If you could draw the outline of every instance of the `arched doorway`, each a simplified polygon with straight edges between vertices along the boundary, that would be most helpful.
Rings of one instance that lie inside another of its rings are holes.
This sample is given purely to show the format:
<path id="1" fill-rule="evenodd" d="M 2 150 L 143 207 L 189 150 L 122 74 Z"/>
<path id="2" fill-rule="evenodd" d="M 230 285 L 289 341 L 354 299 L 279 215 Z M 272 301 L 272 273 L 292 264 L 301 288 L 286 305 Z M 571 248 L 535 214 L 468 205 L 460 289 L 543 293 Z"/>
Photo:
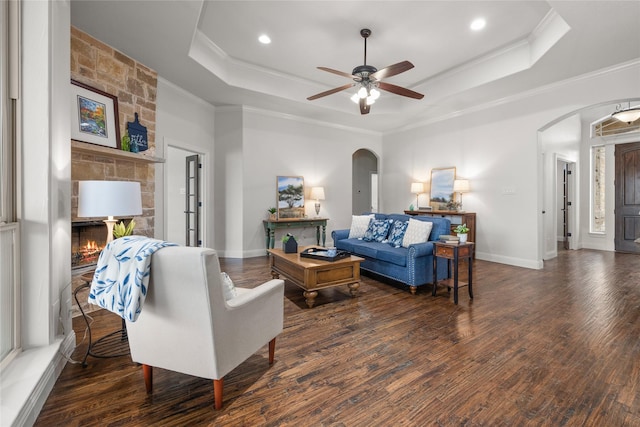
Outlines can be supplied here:
<path id="1" fill-rule="evenodd" d="M 356 215 L 366 212 L 374 212 L 378 211 L 378 157 L 368 149 L 360 149 L 353 153 L 352 158 L 352 213 Z"/>

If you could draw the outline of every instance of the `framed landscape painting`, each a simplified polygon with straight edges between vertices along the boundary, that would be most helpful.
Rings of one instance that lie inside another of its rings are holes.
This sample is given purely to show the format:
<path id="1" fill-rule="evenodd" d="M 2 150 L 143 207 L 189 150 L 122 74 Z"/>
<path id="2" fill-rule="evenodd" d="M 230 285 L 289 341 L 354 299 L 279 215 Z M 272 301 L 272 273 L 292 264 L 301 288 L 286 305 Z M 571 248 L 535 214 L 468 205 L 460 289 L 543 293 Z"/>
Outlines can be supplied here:
<path id="1" fill-rule="evenodd" d="M 451 167 L 449 168 L 440 168 L 431 170 L 431 185 L 430 202 L 437 208 L 453 199 L 453 190 L 456 173 L 456 167 Z"/>
<path id="2" fill-rule="evenodd" d="M 277 196 L 278 218 L 303 218 L 305 213 L 304 202 L 304 179 L 300 176 L 277 176 Z"/>
<path id="3" fill-rule="evenodd" d="M 71 79 L 71 138 L 74 140 L 120 149 L 120 136 L 117 97 Z"/>

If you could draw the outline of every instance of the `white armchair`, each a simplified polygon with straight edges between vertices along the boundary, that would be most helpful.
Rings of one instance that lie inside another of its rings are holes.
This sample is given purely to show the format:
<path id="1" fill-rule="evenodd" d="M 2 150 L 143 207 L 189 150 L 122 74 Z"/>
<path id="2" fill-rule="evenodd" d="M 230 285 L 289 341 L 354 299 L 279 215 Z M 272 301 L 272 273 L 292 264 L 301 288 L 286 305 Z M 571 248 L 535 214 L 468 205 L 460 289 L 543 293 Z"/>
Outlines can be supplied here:
<path id="1" fill-rule="evenodd" d="M 148 394 L 152 391 L 152 366 L 214 380 L 215 409 L 220 409 L 222 405 L 223 377 L 247 359 L 263 346 L 269 342 L 269 364 L 273 363 L 276 337 L 283 329 L 283 314 L 284 282 L 280 280 L 271 280 L 253 289 L 237 288 L 237 296 L 225 302 L 218 258 L 215 250 L 195 247 L 165 247 L 152 255 L 149 285 L 145 301 L 137 321 L 126 323 L 132 360 L 142 364 L 145 383 Z"/>

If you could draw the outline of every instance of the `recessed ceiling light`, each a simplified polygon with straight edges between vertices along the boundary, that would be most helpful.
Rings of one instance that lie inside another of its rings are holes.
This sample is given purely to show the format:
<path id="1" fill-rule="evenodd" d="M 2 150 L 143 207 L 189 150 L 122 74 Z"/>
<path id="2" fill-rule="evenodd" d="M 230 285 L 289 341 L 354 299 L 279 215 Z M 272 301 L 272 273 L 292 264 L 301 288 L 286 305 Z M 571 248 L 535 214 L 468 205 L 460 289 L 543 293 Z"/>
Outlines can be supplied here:
<path id="1" fill-rule="evenodd" d="M 470 28 L 475 31 L 478 31 L 482 29 L 486 26 L 486 22 L 484 18 L 478 18 L 474 20 L 473 20 L 471 24 L 470 23 Z"/>
<path id="2" fill-rule="evenodd" d="M 269 36 L 265 34 L 261 35 L 260 35 L 258 39 L 260 43 L 265 44 L 270 44 L 271 42 L 271 40 Z"/>

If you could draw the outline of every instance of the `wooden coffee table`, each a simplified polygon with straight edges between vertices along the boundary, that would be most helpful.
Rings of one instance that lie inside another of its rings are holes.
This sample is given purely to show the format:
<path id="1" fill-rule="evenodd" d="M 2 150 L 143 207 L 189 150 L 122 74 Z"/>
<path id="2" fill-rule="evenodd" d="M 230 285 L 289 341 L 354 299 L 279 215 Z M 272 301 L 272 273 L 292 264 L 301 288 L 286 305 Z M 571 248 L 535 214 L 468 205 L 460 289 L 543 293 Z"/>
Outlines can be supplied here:
<path id="1" fill-rule="evenodd" d="M 302 289 L 308 307 L 312 309 L 318 290 L 342 285 L 348 285 L 352 297 L 356 297 L 360 284 L 360 264 L 364 259 L 353 255 L 333 262 L 301 257 L 299 253 L 284 253 L 282 249 L 269 249 L 268 251 L 271 255 L 271 276 L 278 279 L 281 274 Z M 300 247 L 299 252 L 307 248 Z"/>

